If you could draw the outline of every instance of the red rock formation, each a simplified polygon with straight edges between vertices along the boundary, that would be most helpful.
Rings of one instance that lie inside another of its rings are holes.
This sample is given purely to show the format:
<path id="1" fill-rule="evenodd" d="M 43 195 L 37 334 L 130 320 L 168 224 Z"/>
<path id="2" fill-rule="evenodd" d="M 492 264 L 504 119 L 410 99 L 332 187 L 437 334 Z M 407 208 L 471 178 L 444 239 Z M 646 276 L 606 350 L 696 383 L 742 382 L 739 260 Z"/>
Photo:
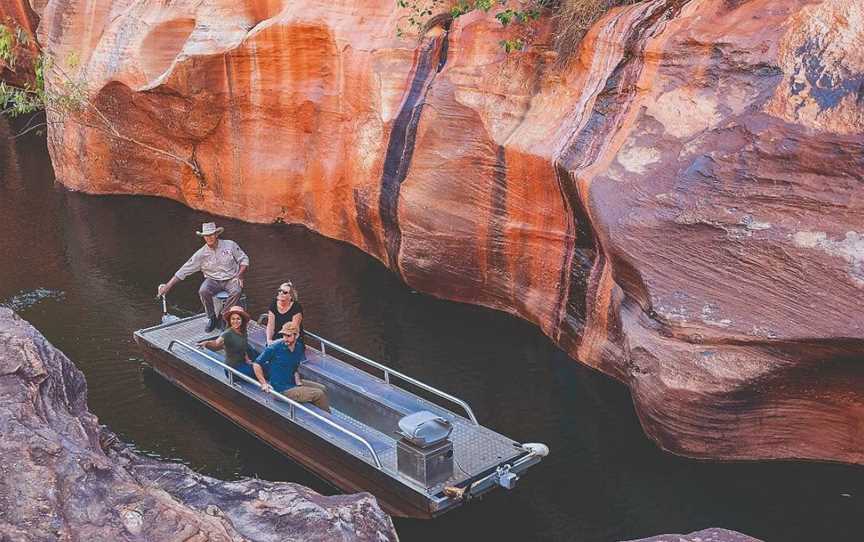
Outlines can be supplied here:
<path id="1" fill-rule="evenodd" d="M 124 445 L 87 410 L 87 386 L 82 374 L 67 357 L 53 347 L 35 329 L 8 309 L 0 306 L 0 423 L 0 540 L 116 540 L 201 541 L 272 540 L 297 539 L 326 542 L 346 539 L 372 541 L 396 541 L 397 537 L 391 521 L 370 494 L 323 496 L 296 484 L 248 479 L 226 482 L 204 476 L 183 465 L 141 457 Z"/>
<path id="2" fill-rule="evenodd" d="M 34 83 L 34 61 L 37 55 L 35 32 L 39 20 L 27 0 L 0 0 L 0 23 L 15 33 L 20 31 L 25 37 L 26 43 L 17 43 L 13 52 L 16 59 L 14 65 L 9 65 L 0 59 L 0 80 L 18 86 Z"/>
<path id="3" fill-rule="evenodd" d="M 629 384 L 646 432 L 668 451 L 704 458 L 809 458 L 864 463 L 864 191 L 864 9 L 858 0 L 651 0 L 611 12 L 594 27 L 563 69 L 547 46 L 552 29 L 540 24 L 528 51 L 506 56 L 496 43 L 508 33 L 483 14 L 440 20 L 419 40 L 394 37 L 398 19 L 391 0 L 336 3 L 319 0 L 216 3 L 53 0 L 44 8 L 40 39 L 61 61 L 75 51 L 81 65 L 64 67 L 75 77 L 85 77 L 95 104 L 126 139 L 109 136 L 99 115 L 53 127 L 48 139 L 58 179 L 76 191 L 162 195 L 214 212 L 261 222 L 295 222 L 356 245 L 386 263 L 413 287 L 440 296 L 506 310 L 533 322 L 576 358 Z"/>

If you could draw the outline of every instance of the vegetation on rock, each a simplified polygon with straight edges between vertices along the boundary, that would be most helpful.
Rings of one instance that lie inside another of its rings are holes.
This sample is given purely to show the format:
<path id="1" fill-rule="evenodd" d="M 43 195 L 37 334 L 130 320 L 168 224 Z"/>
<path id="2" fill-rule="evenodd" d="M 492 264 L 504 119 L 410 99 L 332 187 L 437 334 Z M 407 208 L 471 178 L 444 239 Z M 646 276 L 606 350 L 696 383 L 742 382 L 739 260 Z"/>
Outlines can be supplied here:
<path id="1" fill-rule="evenodd" d="M 0 62 L 11 68 L 16 67 L 21 49 L 34 45 L 38 53 L 33 64 L 34 74 L 33 82 L 18 86 L 0 80 L 0 114 L 12 117 L 45 111 L 45 121 L 32 124 L 34 116 L 17 136 L 19 137 L 31 131 L 38 130 L 51 124 L 61 124 L 69 120 L 98 130 L 114 138 L 136 145 L 179 162 L 189 167 L 200 182 L 204 183 L 204 175 L 194 156 L 186 158 L 132 137 L 120 130 L 90 98 L 85 78 L 73 74 L 79 66 L 78 54 L 70 53 L 60 64 L 55 57 L 31 42 L 27 32 L 17 26 L 11 27 L 0 23 Z M 50 79 L 50 84 L 45 83 Z"/>
<path id="2" fill-rule="evenodd" d="M 494 17 L 503 26 L 523 27 L 543 17 L 552 17 L 556 27 L 554 45 L 556 52 L 564 59 L 569 57 L 593 23 L 614 7 L 637 3 L 642 0 L 396 0 L 397 6 L 407 12 L 403 19 L 407 24 L 407 29 L 422 35 L 432 20 L 436 20 L 439 16 L 448 14 L 454 19 L 475 11 L 489 12 L 497 8 Z M 498 41 L 500 46 L 508 53 L 522 50 L 530 41 L 530 37 L 523 32 L 518 35 Z M 406 34 L 406 28 L 400 25 L 397 29 L 397 35 L 402 36 Z"/>

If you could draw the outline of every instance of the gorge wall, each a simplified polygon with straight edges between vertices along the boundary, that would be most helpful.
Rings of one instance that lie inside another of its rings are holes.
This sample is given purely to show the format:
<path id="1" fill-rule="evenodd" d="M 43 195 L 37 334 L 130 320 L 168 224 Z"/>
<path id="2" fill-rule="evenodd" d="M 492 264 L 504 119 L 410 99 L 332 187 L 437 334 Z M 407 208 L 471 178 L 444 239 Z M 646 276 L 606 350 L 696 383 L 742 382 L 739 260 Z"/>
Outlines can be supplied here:
<path id="1" fill-rule="evenodd" d="M 0 0 L 0 23 L 7 27 L 10 31 L 21 34 L 24 38 L 22 43 L 16 37 L 13 50 L 15 61 L 10 63 L 0 58 L 0 80 L 16 86 L 33 85 L 35 76 L 34 60 L 39 56 L 35 36 L 38 18 L 27 0 Z"/>
<path id="2" fill-rule="evenodd" d="M 497 42 L 513 33 L 482 13 L 439 19 L 421 36 L 395 37 L 401 14 L 392 0 L 247 0 L 243 2 L 34 0 L 40 42 L 57 60 L 48 85 L 62 86 L 65 76 L 85 81 L 96 108 L 75 119 L 49 114 L 49 146 L 58 180 L 76 191 L 167 196 L 199 209 L 258 222 L 301 223 L 321 233 L 353 244 L 382 261 L 413 288 L 438 296 L 506 311 L 532 322 L 575 358 L 628 384 L 645 431 L 666 450 L 703 459 L 802 458 L 864 463 L 864 101 L 864 7 L 859 0 L 650 0 L 608 12 L 568 58 L 558 58 L 549 45 L 556 28 L 547 17 L 533 27 L 531 47 L 506 56 Z"/>

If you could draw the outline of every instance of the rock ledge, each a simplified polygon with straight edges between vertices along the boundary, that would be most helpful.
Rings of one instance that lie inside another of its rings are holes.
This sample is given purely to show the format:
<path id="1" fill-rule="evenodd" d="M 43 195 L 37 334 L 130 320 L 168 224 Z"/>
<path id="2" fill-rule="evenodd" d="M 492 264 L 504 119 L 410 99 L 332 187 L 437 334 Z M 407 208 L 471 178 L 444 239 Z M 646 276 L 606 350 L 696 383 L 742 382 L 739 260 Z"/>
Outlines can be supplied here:
<path id="1" fill-rule="evenodd" d="M 84 376 L 64 354 L 52 346 L 37 330 L 9 309 L 0 307 L 0 506 L 0 540 L 109 540 L 202 541 L 279 540 L 328 541 L 351 540 L 398 541 L 391 519 L 379 507 L 374 497 L 368 494 L 323 496 L 297 484 L 247 479 L 229 483 L 201 475 L 182 465 L 141 457 L 126 446 L 87 409 L 87 389 Z"/>

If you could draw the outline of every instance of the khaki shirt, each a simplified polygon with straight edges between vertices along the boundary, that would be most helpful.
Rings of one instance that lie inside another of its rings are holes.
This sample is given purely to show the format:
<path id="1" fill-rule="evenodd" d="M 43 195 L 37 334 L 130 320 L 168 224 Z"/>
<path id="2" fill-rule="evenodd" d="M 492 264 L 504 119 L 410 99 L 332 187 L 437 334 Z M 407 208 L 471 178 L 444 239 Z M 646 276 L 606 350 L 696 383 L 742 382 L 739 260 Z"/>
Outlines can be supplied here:
<path id="1" fill-rule="evenodd" d="M 236 277 L 241 265 L 249 266 L 249 258 L 236 242 L 225 239 L 218 239 L 216 249 L 211 249 L 206 244 L 193 254 L 191 258 L 175 273 L 176 279 L 181 280 L 198 271 L 202 272 L 206 278 L 217 280 L 227 280 Z"/>

